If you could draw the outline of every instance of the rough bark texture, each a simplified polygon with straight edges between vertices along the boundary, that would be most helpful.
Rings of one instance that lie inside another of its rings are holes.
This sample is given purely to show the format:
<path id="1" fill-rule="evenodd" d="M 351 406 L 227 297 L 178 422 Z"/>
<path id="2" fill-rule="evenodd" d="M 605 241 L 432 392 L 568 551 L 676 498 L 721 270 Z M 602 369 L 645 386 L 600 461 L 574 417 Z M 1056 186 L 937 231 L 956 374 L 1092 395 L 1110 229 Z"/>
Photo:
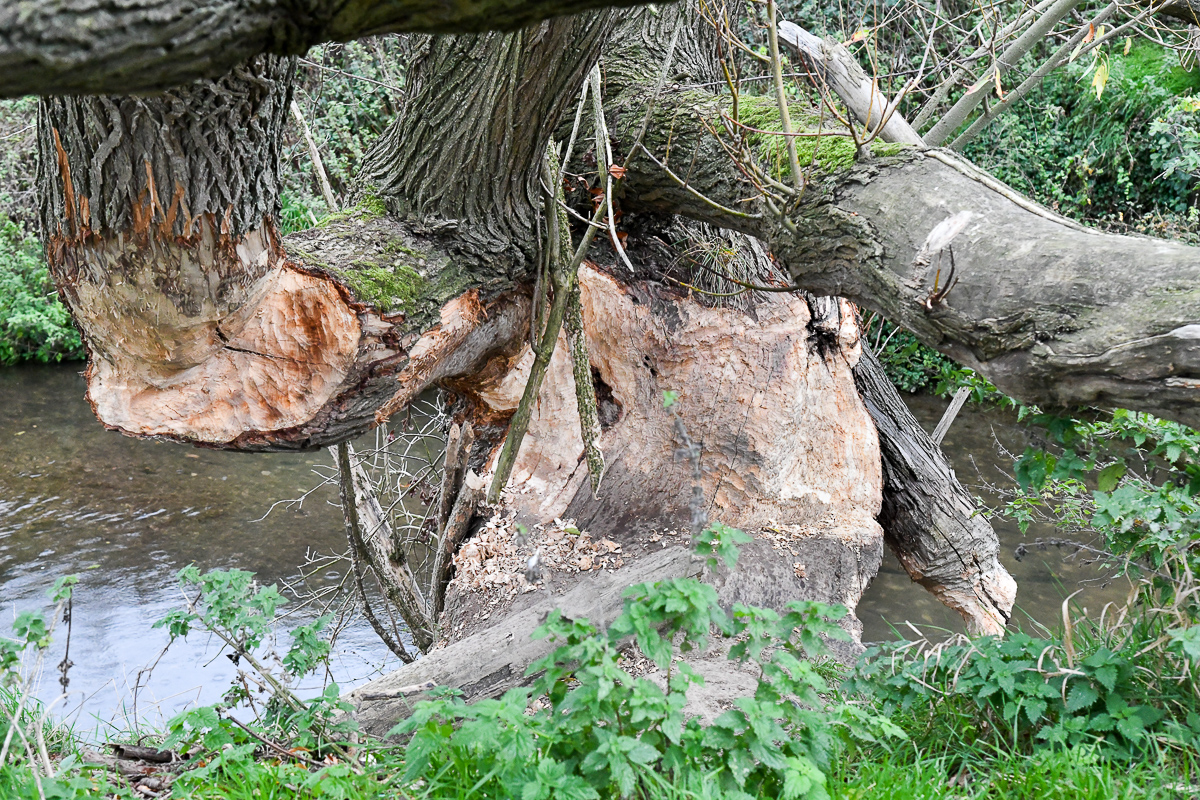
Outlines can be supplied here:
<path id="1" fill-rule="evenodd" d="M 256 54 L 301 54 L 314 45 L 392 31 L 440 33 L 519 29 L 552 17 L 608 6 L 631 5 L 625 0 L 471 0 L 449 3 L 432 0 L 216 0 L 130 0 L 116 4 L 99 0 L 40 0 L 36 2 L 5 2 L 0 8 L 0 98 L 26 94 L 145 93 L 183 85 L 197 79 L 216 79 Z"/>
<path id="2" fill-rule="evenodd" d="M 674 177 L 644 154 L 626 179 L 625 209 L 680 214 L 763 239 L 799 285 L 819 295 L 842 295 L 913 331 L 923 341 L 984 374 L 1009 395 L 1050 407 L 1101 405 L 1141 410 L 1200 426 L 1200 288 L 1196 282 L 1199 250 L 1181 244 L 1091 231 L 1043 209 L 948 152 L 887 147 L 894 155 L 855 163 L 852 143 L 834 131 L 819 145 L 804 196 L 786 215 L 773 213 L 730 156 L 727 147 L 740 148 L 736 135 L 727 135 L 724 147 L 712 132 L 725 130 L 721 117 L 730 111 L 726 100 L 676 87 L 660 105 L 644 146 L 659 162 L 676 168 Z M 970 221 L 949 245 L 929 252 L 926 240 L 937 225 L 962 212 Z M 631 113 L 616 113 L 612 126 L 620 143 L 628 148 L 638 122 Z M 946 284 L 952 250 L 958 283 L 950 293 L 938 296 Z M 644 82 L 622 90 L 631 105 L 647 91 Z M 770 137 L 754 135 L 745 144 L 752 151 L 771 146 Z M 816 126 L 816 111 L 793 113 Z"/>
<path id="3" fill-rule="evenodd" d="M 366 173 L 392 213 L 442 231 L 449 249 L 471 265 L 475 281 L 518 281 L 529 273 L 541 245 L 536 234 L 542 206 L 541 167 L 555 123 L 576 101 L 578 90 L 614 26 L 613 12 L 596 12 L 546 23 L 511 34 L 486 34 L 431 38 L 427 52 L 410 73 L 405 113 L 383 134 L 366 157 Z"/>
<path id="4" fill-rule="evenodd" d="M 919 425 L 871 352 L 865 348 L 854 370 L 855 382 L 879 432 L 884 478 L 883 505 L 878 519 L 887 542 L 910 575 L 949 607 L 959 612 L 974 633 L 1002 634 L 1013 609 L 1017 585 L 999 561 L 999 543 L 991 526 L 975 506 L 972 496 L 963 489 L 939 447 Z"/>
<path id="5" fill-rule="evenodd" d="M 51 272 L 83 332 L 90 353 L 89 398 L 104 424 L 137 435 L 169 435 L 218 445 L 236 441 L 243 433 L 287 429 L 307 422 L 352 370 L 363 326 L 335 283 L 287 261 L 276 234 L 278 146 L 288 107 L 292 60 L 263 56 L 222 78 L 151 98 L 56 98 L 43 101 L 39 125 L 43 231 Z"/>

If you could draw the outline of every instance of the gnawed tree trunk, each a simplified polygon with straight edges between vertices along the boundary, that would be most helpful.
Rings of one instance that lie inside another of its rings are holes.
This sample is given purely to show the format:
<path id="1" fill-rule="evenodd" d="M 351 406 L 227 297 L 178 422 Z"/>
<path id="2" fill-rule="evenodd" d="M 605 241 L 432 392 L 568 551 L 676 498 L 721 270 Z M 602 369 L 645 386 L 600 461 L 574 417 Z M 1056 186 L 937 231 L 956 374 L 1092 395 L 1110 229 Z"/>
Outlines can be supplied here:
<path id="1" fill-rule="evenodd" d="M 287 62 L 263 58 L 225 78 L 145 100 L 57 98 L 44 105 L 46 232 L 54 274 L 85 331 L 91 354 L 88 392 L 102 421 L 127 433 L 243 450 L 308 448 L 347 440 L 436 384 L 456 392 L 458 416 L 478 433 L 469 468 L 490 468 L 528 371 L 532 297 L 540 258 L 541 165 L 551 134 L 607 41 L 625 48 L 607 62 L 607 84 L 626 93 L 614 106 L 614 127 L 627 132 L 648 106 L 647 84 L 662 71 L 661 46 L 683 25 L 670 75 L 686 81 L 715 78 L 711 41 L 691 9 L 668 8 L 624 18 L 605 12 L 555 21 L 515 34 L 432 38 L 413 72 L 407 110 L 372 152 L 369 170 L 380 191 L 352 210 L 280 244 L 271 233 L 275 176 L 251 145 L 282 125 L 287 103 Z M 877 522 L 883 492 L 877 431 L 854 385 L 858 329 L 844 300 L 752 292 L 724 306 L 684 288 L 706 281 L 695 251 L 718 253 L 723 267 L 754 281 L 780 280 L 764 250 L 741 233 L 725 237 L 651 213 L 626 215 L 632 270 L 607 257 L 580 272 L 580 311 L 600 406 L 600 439 L 609 467 L 597 495 L 588 484 L 568 349 L 560 342 L 495 524 L 460 550 L 441 634 L 454 640 L 488 624 L 485 612 L 516 613 L 530 598 L 519 592 L 510 555 L 545 547 L 549 587 L 563 589 L 605 562 L 634 561 L 662 547 L 662 536 L 687 527 L 690 469 L 674 459 L 673 421 L 662 409 L 663 390 L 681 391 L 683 420 L 701 449 L 702 487 L 712 516 L 754 534 L 736 574 L 717 577 L 723 601 L 777 606 L 801 597 L 854 605 L 880 564 L 883 535 Z M 552 521 L 565 516 L 581 527 L 568 560 L 550 564 Z M 652 198 L 639 171 L 621 201 L 627 212 L 677 197 L 667 190 Z M 698 163 L 693 175 L 739 189 L 736 169 L 723 158 L 719 163 Z M 674 87 L 664 95 L 687 128 L 699 112 L 679 104 L 685 91 Z M 536 531 L 523 545 L 505 522 L 510 513 Z M 507 577 L 502 591 L 473 578 L 499 570 Z M 656 150 L 666 129 L 652 128 L 647 147 Z M 252 122 L 247 142 L 233 139 L 246 119 Z M 657 170 L 643 157 L 636 170 Z"/>
<path id="2" fill-rule="evenodd" d="M 294 63 L 289 58 L 259 57 L 217 81 L 204 82 L 152 98 L 58 98 L 43 100 L 39 125 L 43 233 L 51 271 L 84 336 L 89 353 L 88 398 L 104 425 L 134 435 L 170 436 L 208 444 L 254 446 L 274 432 L 310 427 L 342 382 L 355 379 L 356 353 L 365 328 L 339 284 L 286 258 L 274 224 L 278 213 L 277 153 L 288 107 Z"/>
<path id="3" fill-rule="evenodd" d="M 576 409 L 574 380 L 564 340 L 555 352 L 500 512 L 531 529 L 525 543 L 517 546 L 515 526 L 505 520 L 459 553 L 457 575 L 448 595 L 446 629 L 454 640 L 486 624 L 481 612 L 508 613 L 527 601 L 516 580 L 495 583 L 488 576 L 505 577 L 529 555 L 540 550 L 554 590 L 566 588 L 581 571 L 600 570 L 610 542 L 621 548 L 606 564 L 635 560 L 673 540 L 670 532 L 688 531 L 690 465 L 672 455 L 678 443 L 670 414 L 662 408 L 663 390 L 679 390 L 683 422 L 701 449 L 702 484 L 710 516 L 753 534 L 733 578 L 717 578 L 722 601 L 782 607 L 789 599 L 815 599 L 854 607 L 881 562 L 882 532 L 874 519 L 880 505 L 881 480 L 875 429 L 855 390 L 851 368 L 858 355 L 857 329 L 850 314 L 832 334 L 809 326 L 812 315 L 803 297 L 765 297 L 750 310 L 711 307 L 648 281 L 625 282 L 591 266 L 580 271 L 581 303 L 591 361 L 604 402 L 600 440 L 609 467 L 596 497 L 592 495 Z M 527 349 L 450 384 L 478 428 L 515 410 L 533 356 Z M 566 518 L 590 537 L 567 548 L 552 521 Z"/>

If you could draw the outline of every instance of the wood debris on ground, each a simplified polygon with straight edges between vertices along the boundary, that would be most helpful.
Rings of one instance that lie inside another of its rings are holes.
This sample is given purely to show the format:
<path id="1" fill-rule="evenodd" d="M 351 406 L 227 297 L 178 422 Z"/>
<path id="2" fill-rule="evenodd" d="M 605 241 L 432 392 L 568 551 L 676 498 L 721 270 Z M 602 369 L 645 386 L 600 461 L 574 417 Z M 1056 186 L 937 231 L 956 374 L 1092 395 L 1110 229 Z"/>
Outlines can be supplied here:
<path id="1" fill-rule="evenodd" d="M 551 522 L 535 524 L 527 528 L 517 523 L 515 511 L 497 513 L 487 521 L 475 536 L 465 542 L 454 557 L 455 573 L 451 586 L 457 592 L 474 594 L 483 601 L 488 614 L 499 605 L 521 594 L 537 591 L 556 575 L 572 576 L 584 573 L 619 569 L 625 565 L 627 556 L 622 545 L 607 538 L 595 538 L 585 530 L 580 530 L 572 519 L 555 519 Z M 665 543 L 687 539 L 679 531 L 653 532 L 648 541 Z"/>
<path id="2" fill-rule="evenodd" d="M 756 532 L 755 537 L 770 542 L 774 550 L 797 557 L 801 554 L 793 546 L 806 539 L 817 537 L 827 538 L 834 537 L 849 542 L 853 539 L 852 528 L 840 527 L 835 513 L 831 511 L 814 524 L 781 524 L 773 520 Z M 802 561 L 794 561 L 792 565 L 795 576 L 801 579 L 807 578 L 807 567 Z"/>

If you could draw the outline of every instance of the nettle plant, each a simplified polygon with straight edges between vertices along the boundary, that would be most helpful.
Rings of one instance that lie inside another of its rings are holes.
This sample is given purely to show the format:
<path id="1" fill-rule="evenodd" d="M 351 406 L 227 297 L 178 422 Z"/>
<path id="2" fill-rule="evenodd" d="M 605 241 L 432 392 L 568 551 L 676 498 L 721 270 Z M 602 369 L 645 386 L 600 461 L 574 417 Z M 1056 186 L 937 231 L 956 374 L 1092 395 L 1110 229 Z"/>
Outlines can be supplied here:
<path id="1" fill-rule="evenodd" d="M 153 627 L 166 627 L 172 638 L 185 637 L 198 628 L 219 638 L 229 650 L 228 656 L 237 669 L 236 676 L 221 704 L 184 711 L 168 722 L 168 734 L 161 746 L 165 749 L 183 747 L 207 763 L 203 769 L 186 772 L 188 779 L 202 781 L 214 771 L 225 769 L 251 757 L 263 744 L 264 737 L 288 743 L 288 748 L 323 756 L 331 753 L 345 759 L 344 740 L 358 726 L 347 714 L 352 707 L 341 699 L 337 683 L 330 683 L 318 697 L 303 699 L 295 691 L 299 680 L 327 662 L 331 643 L 320 635 L 333 617 L 327 614 L 290 631 L 291 645 L 281 656 L 276 649 L 276 611 L 287 602 L 274 585 L 259 586 L 250 572 L 239 570 L 216 570 L 202 574 L 192 565 L 179 572 L 179 584 L 188 600 L 185 608 L 173 609 Z M 229 715 L 240 706 L 249 710 L 255 718 L 256 737 Z"/>
<path id="2" fill-rule="evenodd" d="M 816 660 L 827 655 L 826 639 L 846 640 L 847 635 L 835 622 L 847 613 L 844 607 L 797 601 L 789 604 L 785 613 L 735 604 L 730 615 L 720 608 L 715 590 L 697 579 L 680 578 L 628 588 L 622 613 L 606 629 L 553 612 L 534 635 L 551 639 L 558 648 L 529 668 L 533 686 L 512 689 L 499 699 L 465 704 L 455 689 L 442 689 L 434 699 L 416 704 L 415 713 L 390 733 L 409 736 L 404 782 L 434 795 L 468 793 L 484 796 L 518 796 L 525 800 L 582 800 L 650 793 L 669 784 L 705 797 L 823 798 L 831 759 L 847 742 L 875 743 L 904 734 L 885 718 L 850 703 L 830 699 L 832 690 Z M 730 699 L 733 706 L 707 725 L 686 712 L 688 689 L 704 682 L 682 657 L 712 647 L 714 638 L 729 642 L 728 659 L 758 668 L 758 684 L 754 695 Z M 719 559 L 732 568 L 739 544 L 749 540 L 742 532 L 716 524 L 697 536 L 697 549 L 714 567 Z M 632 644 L 658 667 L 660 680 L 632 674 L 626 654 Z"/>
<path id="3" fill-rule="evenodd" d="M 1147 698 L 1146 682 L 1137 673 L 1139 664 L 1133 655 L 1099 646 L 1078 653 L 1073 638 L 1041 639 L 1017 632 L 1002 639 L 990 636 L 968 641 L 963 637 L 933 646 L 928 642 L 894 642 L 868 649 L 844 689 L 873 699 L 882 713 L 910 721 L 905 727 L 918 745 L 944 746 L 958 741 L 1016 752 L 1029 752 L 1047 746 L 1097 745 L 1113 755 L 1128 757 L 1145 752 L 1157 740 L 1188 746 L 1200 733 L 1200 716 L 1180 724 Z"/>

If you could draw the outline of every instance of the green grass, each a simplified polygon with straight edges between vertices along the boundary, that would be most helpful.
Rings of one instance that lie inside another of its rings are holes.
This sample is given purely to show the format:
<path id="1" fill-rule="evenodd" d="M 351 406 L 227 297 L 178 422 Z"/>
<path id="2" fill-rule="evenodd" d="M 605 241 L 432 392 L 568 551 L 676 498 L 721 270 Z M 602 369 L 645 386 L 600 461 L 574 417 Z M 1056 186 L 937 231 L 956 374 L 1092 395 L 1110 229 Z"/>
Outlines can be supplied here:
<path id="1" fill-rule="evenodd" d="M 842 770 L 831 778 L 830 793 L 833 798 L 852 800 L 883 798 L 890 800 L 940 800 L 944 798 L 969 798 L 973 800 L 1119 800 L 1138 798 L 1190 798 L 1200 793 L 1200 787 L 1191 786 L 1195 776 L 1194 761 L 1178 764 L 1144 763 L 1130 764 L 1103 759 L 1088 747 L 1040 752 L 1034 756 L 1004 756 L 992 759 L 944 756 L 926 759 L 913 754 L 889 756 L 878 760 L 842 765 Z"/>

